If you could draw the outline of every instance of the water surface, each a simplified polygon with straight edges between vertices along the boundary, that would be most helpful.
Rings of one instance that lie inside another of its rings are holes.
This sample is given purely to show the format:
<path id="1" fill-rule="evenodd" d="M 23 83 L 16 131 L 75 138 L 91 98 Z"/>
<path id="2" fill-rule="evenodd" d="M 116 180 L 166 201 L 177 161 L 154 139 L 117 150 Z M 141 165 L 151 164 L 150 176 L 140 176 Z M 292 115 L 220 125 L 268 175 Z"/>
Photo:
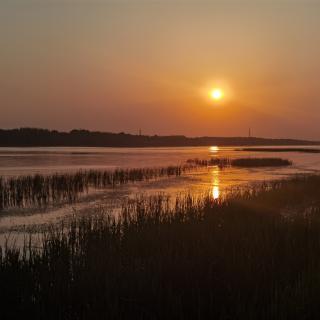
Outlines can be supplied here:
<path id="1" fill-rule="evenodd" d="M 238 151 L 239 147 L 213 147 L 141 148 L 68 148 L 61 147 L 47 148 L 0 148 L 0 175 L 5 177 L 39 173 L 46 174 L 57 172 L 73 172 L 80 169 L 97 169 L 112 170 L 116 168 L 151 167 L 158 167 L 181 164 L 191 158 L 209 159 L 211 157 L 227 157 L 231 158 L 246 157 L 279 157 L 293 161 L 293 166 L 277 168 L 229 168 L 221 169 L 214 167 L 207 169 L 200 169 L 177 178 L 164 178 L 157 181 L 141 182 L 119 187 L 115 189 L 97 190 L 83 198 L 77 204 L 59 206 L 43 209 L 12 210 L 8 213 L 0 213 L 0 232 L 6 232 L 10 230 L 18 230 L 38 224 L 46 224 L 63 220 L 75 213 L 86 213 L 93 207 L 102 205 L 110 207 L 117 207 L 126 199 L 140 193 L 153 194 L 163 192 L 173 195 L 184 192 L 199 193 L 206 191 L 211 192 L 214 198 L 219 198 L 231 187 L 249 183 L 286 177 L 293 174 L 318 172 L 320 168 L 320 155 L 315 153 Z"/>

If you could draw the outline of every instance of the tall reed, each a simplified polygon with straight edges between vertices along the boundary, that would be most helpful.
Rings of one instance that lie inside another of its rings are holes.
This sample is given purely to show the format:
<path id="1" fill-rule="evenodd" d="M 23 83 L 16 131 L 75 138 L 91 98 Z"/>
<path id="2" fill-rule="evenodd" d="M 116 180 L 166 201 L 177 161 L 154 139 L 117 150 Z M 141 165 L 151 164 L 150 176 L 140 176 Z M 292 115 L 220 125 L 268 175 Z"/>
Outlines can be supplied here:
<path id="1" fill-rule="evenodd" d="M 77 200 L 80 194 L 88 193 L 89 188 L 99 189 L 100 188 L 113 187 L 139 181 L 146 181 L 156 179 L 163 177 L 176 177 L 187 171 L 191 170 L 192 165 L 182 165 L 180 166 L 173 166 L 154 168 L 145 168 L 117 169 L 113 171 L 93 170 L 86 171 L 82 170 L 75 173 L 69 173 L 46 175 L 41 175 L 13 177 L 6 178 L 0 177 L 0 210 L 15 207 L 38 206 L 46 206 L 51 203 L 58 203 L 67 201 L 71 203 Z"/>
<path id="2" fill-rule="evenodd" d="M 250 187 L 239 192 L 235 191 L 223 200 L 215 200 L 209 194 L 197 198 L 187 195 L 177 198 L 174 206 L 169 206 L 167 197 L 162 195 L 148 198 L 138 198 L 124 205 L 119 219 L 102 213 L 74 219 L 67 225 L 56 227 L 44 234 L 42 249 L 35 249 L 27 240 L 24 248 L 4 247 L 0 252 L 0 289 L 1 319 L 18 319 L 26 315 L 33 319 L 219 319 L 318 319 L 320 315 L 319 305 L 320 285 L 320 204 L 319 200 L 320 176 L 304 176 Z M 287 216 L 288 209 L 293 213 Z"/>

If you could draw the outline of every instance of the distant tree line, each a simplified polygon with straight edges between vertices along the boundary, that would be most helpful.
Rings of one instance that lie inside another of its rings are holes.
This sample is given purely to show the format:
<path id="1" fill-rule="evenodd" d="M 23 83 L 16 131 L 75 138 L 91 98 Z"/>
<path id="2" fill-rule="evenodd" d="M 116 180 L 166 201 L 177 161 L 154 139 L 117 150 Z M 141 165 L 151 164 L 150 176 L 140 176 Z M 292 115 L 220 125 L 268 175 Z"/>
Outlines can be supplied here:
<path id="1" fill-rule="evenodd" d="M 158 147 L 181 146 L 208 146 L 212 145 L 223 146 L 234 146 L 247 145 L 251 146 L 262 145 L 313 145 L 320 144 L 320 142 L 302 140 L 286 139 L 275 139 L 251 137 L 187 137 L 182 135 L 164 136 L 133 135 L 126 133 L 116 133 L 81 130 L 73 130 L 69 132 L 60 132 L 55 130 L 51 130 L 34 128 L 20 128 L 18 129 L 0 130 L 0 147 L 27 147 L 50 146 L 83 146 L 94 147 Z"/>

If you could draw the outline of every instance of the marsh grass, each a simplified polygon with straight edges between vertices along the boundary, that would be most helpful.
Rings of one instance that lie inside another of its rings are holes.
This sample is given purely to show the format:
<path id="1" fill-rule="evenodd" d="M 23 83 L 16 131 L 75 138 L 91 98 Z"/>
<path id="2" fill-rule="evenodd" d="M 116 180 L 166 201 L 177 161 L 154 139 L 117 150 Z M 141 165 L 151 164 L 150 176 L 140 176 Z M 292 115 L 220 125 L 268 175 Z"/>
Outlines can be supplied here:
<path id="1" fill-rule="evenodd" d="M 199 166 L 217 166 L 221 168 L 233 166 L 246 168 L 251 167 L 275 167 L 288 166 L 292 165 L 292 162 L 286 159 L 276 158 L 238 158 L 234 159 L 228 158 L 212 158 L 208 160 L 204 160 L 196 158 L 187 160 L 187 163 L 192 164 Z"/>
<path id="2" fill-rule="evenodd" d="M 320 315 L 319 305 L 320 287 L 319 271 L 320 267 L 320 176 L 298 176 L 288 180 L 282 180 L 253 186 L 240 190 L 235 190 L 222 200 L 217 200 L 206 194 L 199 197 L 188 195 L 178 197 L 172 206 L 166 196 L 141 197 L 124 204 L 119 218 L 102 214 L 74 219 L 70 224 L 54 227 L 43 235 L 42 249 L 35 249 L 27 240 L 23 249 L 4 247 L 0 252 L 0 289 L 1 319 L 16 319 L 26 316 L 36 319 L 250 319 L 318 319 Z M 288 210 L 293 214 L 287 215 Z"/>
<path id="3" fill-rule="evenodd" d="M 205 166 L 203 167 L 210 166 L 217 166 L 221 168 L 228 167 L 226 166 L 231 166 L 231 159 L 229 158 L 217 158 L 203 159 L 196 158 L 192 159 L 188 159 L 187 162 L 188 164 L 192 164 L 198 166 Z"/>
<path id="4" fill-rule="evenodd" d="M 165 167 L 145 168 L 117 169 L 113 171 L 99 170 L 83 170 L 73 173 L 69 173 L 45 175 L 38 174 L 34 175 L 4 178 L 0 176 L 0 211 L 12 208 L 41 207 L 45 207 L 51 204 L 70 203 L 76 202 L 82 194 L 87 194 L 90 188 L 95 189 L 99 189 L 117 186 L 140 181 L 147 181 L 154 180 L 165 177 L 177 177 L 198 167 L 211 166 L 218 166 L 222 168 L 230 166 L 249 167 L 285 166 L 293 164 L 290 161 L 278 158 L 244 158 L 240 159 L 220 158 L 212 158 L 208 160 L 194 159 L 188 160 L 186 164 Z"/>
<path id="5" fill-rule="evenodd" d="M 292 165 L 292 161 L 286 160 L 288 159 L 274 158 L 239 158 L 231 160 L 231 164 L 232 166 L 241 167 L 275 167 L 288 166 Z"/>
<path id="6" fill-rule="evenodd" d="M 158 179 L 162 177 L 178 177 L 183 173 L 192 169 L 192 165 L 183 165 L 179 166 L 173 166 L 154 168 L 147 168 L 117 169 L 113 171 L 93 170 L 86 171 L 82 170 L 75 173 L 68 173 L 47 175 L 19 176 L 21 177 L 0 178 L 0 210 L 11 208 L 21 208 L 31 206 L 42 207 L 47 206 L 52 203 L 58 203 L 65 202 L 72 203 L 78 200 L 79 196 L 84 193 L 88 193 L 90 187 L 96 189 L 111 187 L 113 188 L 117 186 L 140 181 L 146 181 Z"/>

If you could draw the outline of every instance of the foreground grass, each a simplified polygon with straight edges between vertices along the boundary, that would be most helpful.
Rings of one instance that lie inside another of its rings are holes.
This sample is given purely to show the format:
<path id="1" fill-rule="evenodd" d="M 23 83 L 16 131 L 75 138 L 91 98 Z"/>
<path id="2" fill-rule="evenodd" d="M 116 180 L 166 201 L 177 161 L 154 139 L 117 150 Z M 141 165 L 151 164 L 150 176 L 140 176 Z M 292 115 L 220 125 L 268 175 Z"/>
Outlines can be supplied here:
<path id="1" fill-rule="evenodd" d="M 234 192 L 224 200 L 218 201 L 206 195 L 196 199 L 188 196 L 178 198 L 173 208 L 165 196 L 137 199 L 125 205 L 118 219 L 102 214 L 74 220 L 67 226 L 53 227 L 51 232 L 45 234 L 41 249 L 34 249 L 27 242 L 24 249 L 3 248 L 0 258 L 0 289 L 1 319 L 16 319 L 27 316 L 34 319 L 259 319 L 318 319 L 320 315 L 319 302 L 320 298 L 320 176 L 304 176 L 265 184 Z"/>

